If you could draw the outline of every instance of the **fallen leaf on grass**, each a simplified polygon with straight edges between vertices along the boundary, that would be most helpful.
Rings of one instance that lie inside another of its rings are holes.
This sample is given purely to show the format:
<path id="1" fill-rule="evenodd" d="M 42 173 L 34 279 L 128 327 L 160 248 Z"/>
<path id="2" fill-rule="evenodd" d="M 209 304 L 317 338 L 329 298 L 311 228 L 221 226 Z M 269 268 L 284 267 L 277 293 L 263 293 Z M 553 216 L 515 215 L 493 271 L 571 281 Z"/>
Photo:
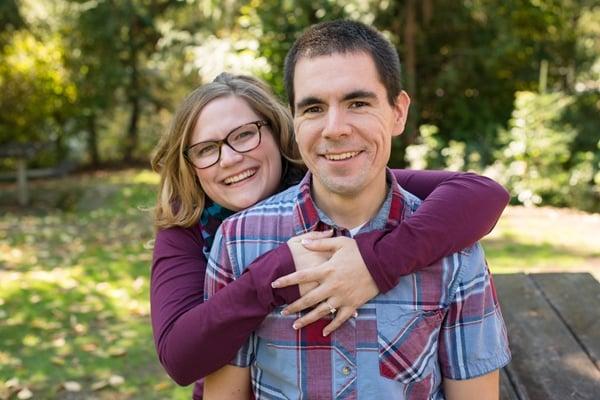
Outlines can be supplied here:
<path id="1" fill-rule="evenodd" d="M 171 386 L 170 382 L 164 381 L 154 385 L 153 388 L 156 391 L 162 391 L 170 388 Z"/>
<path id="2" fill-rule="evenodd" d="M 33 397 L 33 393 L 27 388 L 24 388 L 18 392 L 17 397 L 20 400 L 24 400 L 29 399 Z"/>
<path id="3" fill-rule="evenodd" d="M 19 386 L 19 382 L 20 382 L 18 378 L 12 378 L 8 380 L 7 380 L 4 385 L 8 388 L 14 388 L 18 386 Z"/>
<path id="4" fill-rule="evenodd" d="M 119 347 L 113 347 L 108 349 L 108 354 L 112 357 L 119 357 L 123 356 L 127 354 L 127 350 L 125 348 Z"/>
<path id="5" fill-rule="evenodd" d="M 13 390 L 0 386 L 0 400 L 9 400 L 14 392 Z"/>
<path id="6" fill-rule="evenodd" d="M 98 349 L 98 345 L 95 343 L 86 343 L 82 345 L 82 350 L 86 352 L 93 352 L 97 350 Z"/>
<path id="7" fill-rule="evenodd" d="M 65 364 L 65 359 L 57 356 L 51 358 L 51 361 L 53 364 L 61 366 Z"/>
<path id="8" fill-rule="evenodd" d="M 125 380 L 122 376 L 118 375 L 112 375 L 109 379 L 108 381 L 111 386 L 118 386 L 124 383 L 125 381 Z"/>
<path id="9" fill-rule="evenodd" d="M 91 390 L 94 391 L 98 391 L 103 389 L 107 387 L 110 384 L 105 380 L 100 380 L 102 381 L 94 382 L 91 386 Z"/>
<path id="10" fill-rule="evenodd" d="M 52 342 L 52 345 L 55 347 L 63 347 L 66 343 L 64 336 L 58 336 L 60 337 L 56 337 Z"/>
<path id="11" fill-rule="evenodd" d="M 73 392 L 77 392 L 81 391 L 82 387 L 81 384 L 75 381 L 67 381 L 62 384 L 62 385 L 66 391 Z"/>

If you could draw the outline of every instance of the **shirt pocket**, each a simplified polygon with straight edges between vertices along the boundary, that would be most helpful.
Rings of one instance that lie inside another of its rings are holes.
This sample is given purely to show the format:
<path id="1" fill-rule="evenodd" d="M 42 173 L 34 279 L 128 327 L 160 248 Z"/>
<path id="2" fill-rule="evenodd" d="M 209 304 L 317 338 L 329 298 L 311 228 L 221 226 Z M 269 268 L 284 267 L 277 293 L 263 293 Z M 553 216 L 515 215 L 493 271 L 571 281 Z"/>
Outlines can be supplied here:
<path id="1" fill-rule="evenodd" d="M 377 331 L 379 366 L 380 376 L 406 384 L 422 381 L 432 373 L 438 361 L 438 339 L 442 321 L 444 316 L 444 309 L 413 309 L 397 304 L 377 304 Z"/>

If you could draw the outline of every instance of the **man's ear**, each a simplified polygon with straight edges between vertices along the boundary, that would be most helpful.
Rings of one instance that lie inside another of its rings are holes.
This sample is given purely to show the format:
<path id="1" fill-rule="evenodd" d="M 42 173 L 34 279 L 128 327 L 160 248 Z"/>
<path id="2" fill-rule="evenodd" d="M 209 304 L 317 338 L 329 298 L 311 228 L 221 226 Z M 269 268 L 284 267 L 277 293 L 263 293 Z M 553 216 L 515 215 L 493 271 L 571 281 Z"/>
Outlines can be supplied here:
<path id="1" fill-rule="evenodd" d="M 397 136 L 401 135 L 404 131 L 408 115 L 409 108 L 410 104 L 410 98 L 405 91 L 401 91 L 397 97 L 394 106 L 393 105 L 394 117 L 393 136 Z"/>

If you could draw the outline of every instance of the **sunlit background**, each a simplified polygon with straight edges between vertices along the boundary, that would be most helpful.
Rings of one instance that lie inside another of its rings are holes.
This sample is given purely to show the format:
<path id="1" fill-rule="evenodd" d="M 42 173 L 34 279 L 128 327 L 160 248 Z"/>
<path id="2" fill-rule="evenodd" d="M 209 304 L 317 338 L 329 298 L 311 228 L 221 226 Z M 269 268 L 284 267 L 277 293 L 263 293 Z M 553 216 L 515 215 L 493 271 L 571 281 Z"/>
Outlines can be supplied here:
<path id="1" fill-rule="evenodd" d="M 392 165 L 398 167 L 471 170 L 493 177 L 511 191 L 512 203 L 493 232 L 484 241 L 490 267 L 496 273 L 520 271 L 588 271 L 600 275 L 600 66 L 600 8 L 595 1 L 553 0 L 258 1 L 162 0 L 4 0 L 0 2 L 0 398 L 129 399 L 189 398 L 190 388 L 177 388 L 165 375 L 156 359 L 149 325 L 148 286 L 153 232 L 151 213 L 158 178 L 148 170 L 148 159 L 179 101 L 196 86 L 209 81 L 223 70 L 257 75 L 267 81 L 284 102 L 282 67 L 287 48 L 305 27 L 325 19 L 353 18 L 378 27 L 397 47 L 403 64 L 403 86 L 413 100 L 407 130 L 394 145 Z M 29 173 L 27 206 L 23 205 L 15 182 L 19 165 L 24 162 Z"/>

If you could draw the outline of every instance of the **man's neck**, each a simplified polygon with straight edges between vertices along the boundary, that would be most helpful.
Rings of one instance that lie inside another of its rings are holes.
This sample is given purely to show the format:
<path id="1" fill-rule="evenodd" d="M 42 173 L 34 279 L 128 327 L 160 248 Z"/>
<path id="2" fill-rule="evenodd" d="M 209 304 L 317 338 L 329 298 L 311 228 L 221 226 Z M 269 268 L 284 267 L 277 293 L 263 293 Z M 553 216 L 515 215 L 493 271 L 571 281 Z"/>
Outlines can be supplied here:
<path id="1" fill-rule="evenodd" d="M 362 190 L 358 193 L 350 194 L 341 194 L 332 192 L 319 183 L 317 178 L 313 176 L 313 181 L 311 187 L 312 194 L 316 205 L 330 218 L 334 221 L 336 225 L 345 228 L 350 229 L 370 221 L 378 212 L 385 200 L 388 188 L 384 174 L 381 178 L 369 184 L 368 187 Z"/>

